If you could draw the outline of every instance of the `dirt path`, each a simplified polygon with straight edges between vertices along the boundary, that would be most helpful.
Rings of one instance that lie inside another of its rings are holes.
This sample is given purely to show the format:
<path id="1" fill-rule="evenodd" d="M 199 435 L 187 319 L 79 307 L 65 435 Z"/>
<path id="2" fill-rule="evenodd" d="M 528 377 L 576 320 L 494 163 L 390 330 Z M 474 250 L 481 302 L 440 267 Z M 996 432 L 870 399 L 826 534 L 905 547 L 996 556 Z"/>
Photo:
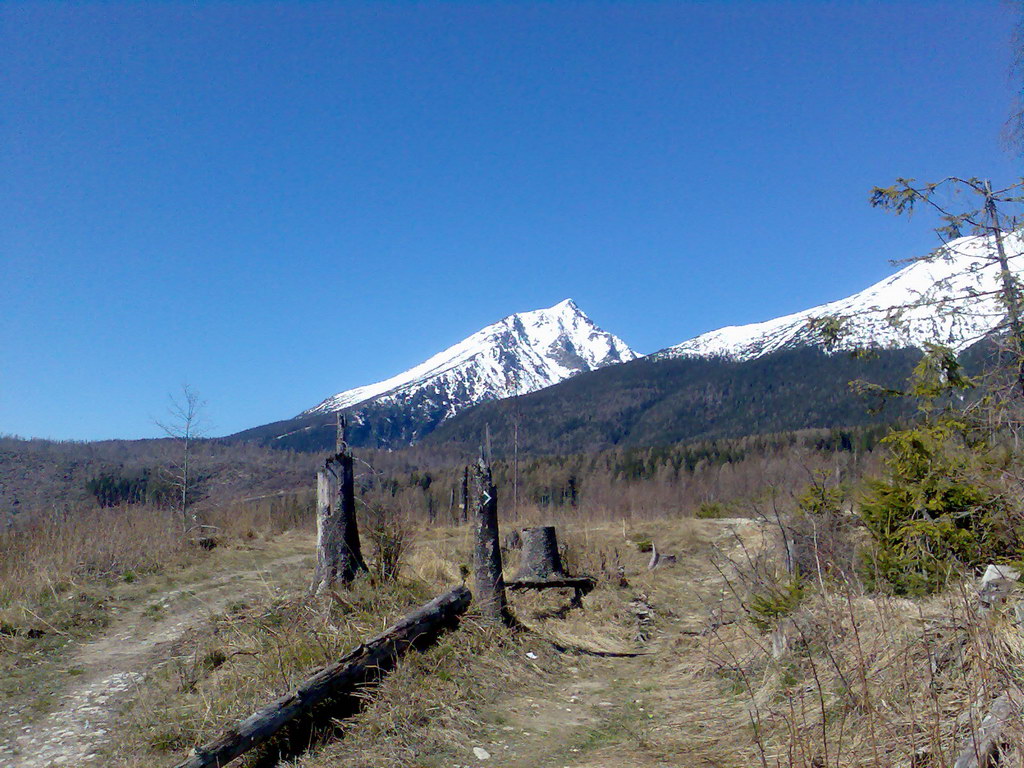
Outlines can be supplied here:
<path id="1" fill-rule="evenodd" d="M 99 764 L 101 750 L 119 714 L 146 673 L 167 660 L 167 648 L 181 638 L 187 630 L 248 595 L 274 588 L 267 574 L 306 562 L 308 552 L 273 559 L 243 570 L 220 575 L 152 596 L 145 606 L 131 608 L 95 639 L 68 650 L 56 673 L 64 678 L 51 711 L 37 720 L 28 715 L 41 691 L 30 691 L 0 719 L 0 766 L 14 768 L 47 768 L 58 766 L 87 766 Z"/>
<path id="2" fill-rule="evenodd" d="M 490 764 L 506 768 L 692 768 L 744 764 L 727 761 L 723 755 L 737 753 L 736 740 L 743 740 L 748 723 L 745 711 L 723 682 L 702 672 L 709 611 L 720 599 L 725 587 L 722 577 L 708 564 L 711 549 L 733 547 L 741 534 L 752 538 L 758 529 L 748 521 L 705 521 L 693 527 L 689 537 L 673 536 L 670 528 L 659 531 L 659 542 L 678 554 L 678 564 L 648 573 L 640 566 L 630 574 L 630 588 L 601 598 L 596 592 L 586 610 L 573 613 L 559 623 L 579 622 L 575 630 L 584 633 L 592 620 L 595 637 L 619 635 L 619 642 L 635 632 L 636 646 L 644 655 L 632 658 L 571 656 L 543 650 L 543 643 L 536 643 L 537 661 L 522 657 L 523 666 L 537 665 L 536 682 L 484 712 L 477 746 L 489 755 L 484 761 L 471 751 L 464 755 L 464 768 L 483 768 Z M 547 622 L 546 629 L 555 630 L 559 622 Z M 583 633 L 579 645 L 590 645 Z"/>
<path id="3" fill-rule="evenodd" d="M 425 765 L 519 768 L 656 768 L 667 766 L 721 766 L 727 740 L 737 737 L 747 725 L 719 682 L 701 673 L 696 660 L 709 609 L 724 591 L 720 576 L 707 563 L 712 547 L 726 547 L 749 525 L 745 522 L 706 521 L 673 528 L 663 526 L 646 531 L 679 557 L 676 566 L 647 573 L 645 555 L 630 555 L 629 588 L 597 591 L 587 598 L 587 609 L 553 617 L 539 604 L 533 621 L 541 631 L 536 643 L 525 648 L 517 662 L 527 674 L 483 711 L 474 713 L 467 744 L 441 757 L 428 756 Z M 103 755 L 123 709 L 143 684 L 146 674 L 172 657 L 172 647 L 193 627 L 236 602 L 296 590 L 309 571 L 309 542 L 294 541 L 273 550 L 219 564 L 220 573 L 157 593 L 126 611 L 98 638 L 65 651 L 54 673 L 57 693 L 42 717 L 35 715 L 42 690 L 25 696 L 5 718 L 0 711 L 0 768 L 90 767 L 105 764 Z M 560 654 L 544 636 L 572 646 L 643 651 L 645 655 L 631 659 Z M 621 534 L 611 529 L 591 532 L 587 545 L 592 552 L 620 546 Z M 333 764 L 329 754 L 306 756 L 301 765 Z M 519 599 L 525 617 L 529 606 Z"/>

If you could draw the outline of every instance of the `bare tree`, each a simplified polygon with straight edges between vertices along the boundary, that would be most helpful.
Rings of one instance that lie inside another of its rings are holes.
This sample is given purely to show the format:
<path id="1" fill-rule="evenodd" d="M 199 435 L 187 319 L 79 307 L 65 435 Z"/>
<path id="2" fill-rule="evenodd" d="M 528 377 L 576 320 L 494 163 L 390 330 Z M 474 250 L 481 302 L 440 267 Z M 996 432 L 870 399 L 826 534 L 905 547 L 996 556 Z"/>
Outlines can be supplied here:
<path id="1" fill-rule="evenodd" d="M 196 531 L 200 526 L 197 516 L 193 511 L 193 502 L 197 500 L 200 478 L 195 453 L 195 444 L 207 434 L 209 427 L 205 414 L 206 404 L 197 391 L 184 383 L 178 395 L 170 394 L 166 418 L 155 422 L 168 437 L 175 441 L 176 448 L 167 470 L 169 481 L 175 491 L 176 506 L 182 520 L 183 529 L 187 532 Z"/>
<path id="2" fill-rule="evenodd" d="M 808 320 L 811 331 L 829 348 L 849 341 L 854 320 L 863 321 L 873 315 L 895 328 L 909 328 L 913 312 L 928 308 L 930 316 L 963 326 L 961 347 L 992 334 L 1002 340 L 1012 362 L 1014 388 L 1018 397 L 1024 394 L 1024 300 L 1016 268 L 1009 261 L 1021 258 L 1021 215 L 1024 211 L 1024 179 L 1000 189 L 994 189 L 988 179 L 949 177 L 933 183 L 917 183 L 914 179 L 898 178 L 893 186 L 872 188 L 870 200 L 872 206 L 907 215 L 922 207 L 938 215 L 941 223 L 935 230 L 942 244 L 930 254 L 903 262 L 933 261 L 953 265 L 953 270 L 923 290 L 910 302 L 894 306 L 875 306 L 857 310 L 850 314 L 828 314 Z M 941 352 L 943 338 L 933 338 L 933 346 Z M 1007 248 L 1012 233 L 1013 249 Z M 964 256 L 962 265 L 956 260 Z"/>
<path id="3" fill-rule="evenodd" d="M 1024 14 L 1019 0 L 1004 0 L 1004 4 L 1018 13 L 1018 18 L 1012 42 L 1013 52 L 1013 60 L 1011 66 L 1010 80 L 1017 95 L 1004 128 L 1004 141 L 1009 151 L 1019 157 L 1024 156 Z"/>

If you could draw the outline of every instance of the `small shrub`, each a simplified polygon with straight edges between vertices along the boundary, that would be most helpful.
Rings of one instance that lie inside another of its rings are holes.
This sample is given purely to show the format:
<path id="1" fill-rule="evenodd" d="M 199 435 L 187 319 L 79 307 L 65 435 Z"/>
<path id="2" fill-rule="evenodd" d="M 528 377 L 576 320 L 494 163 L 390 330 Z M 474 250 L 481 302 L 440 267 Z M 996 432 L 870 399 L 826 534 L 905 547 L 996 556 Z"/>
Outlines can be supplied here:
<path id="1" fill-rule="evenodd" d="M 794 612 L 799 605 L 805 594 L 803 583 L 798 579 L 794 578 L 787 581 L 772 585 L 768 585 L 763 591 L 753 594 L 749 599 L 746 607 L 750 613 L 750 618 L 755 627 L 764 632 L 770 631 L 777 625 L 779 620 Z"/>
<path id="2" fill-rule="evenodd" d="M 411 527 L 401 514 L 391 506 L 383 505 L 373 505 L 371 511 L 367 535 L 373 549 L 371 562 L 369 566 L 373 576 L 382 581 L 393 581 L 398 578 L 405 558 L 411 545 L 412 533 Z"/>
<path id="3" fill-rule="evenodd" d="M 705 502 L 700 505 L 695 513 L 695 517 L 699 519 L 714 519 L 723 518 L 728 516 L 728 510 L 725 505 L 717 502 Z"/>
<path id="4" fill-rule="evenodd" d="M 989 424 L 971 422 L 971 416 L 956 405 L 960 392 L 974 386 L 974 382 L 965 377 L 952 351 L 933 345 L 916 366 L 906 394 L 916 400 L 922 417 L 916 425 L 891 432 L 882 442 L 889 452 L 885 458 L 886 477 L 868 481 L 868 490 L 861 503 L 861 517 L 874 542 L 865 559 L 865 580 L 869 586 L 902 595 L 918 595 L 936 592 L 962 571 L 1019 554 L 1024 529 L 1008 498 L 1005 470 L 993 448 L 999 437 Z"/>
<path id="5" fill-rule="evenodd" d="M 857 519 L 842 509 L 847 497 L 846 489 L 841 486 L 828 486 L 824 477 L 819 477 L 817 481 L 809 486 L 797 500 L 797 511 L 786 521 L 786 532 L 794 571 L 806 577 L 813 576 L 816 580 L 833 579 L 848 583 L 856 580 L 858 564 Z"/>
<path id="6" fill-rule="evenodd" d="M 964 570 L 1008 555 L 1018 532 L 1005 522 L 1009 519 L 1002 496 L 986 483 L 978 470 L 979 454 L 963 442 L 960 424 L 949 419 L 894 432 L 883 441 L 888 445 L 887 478 L 870 480 L 859 511 L 874 544 L 865 557 L 865 579 L 869 586 L 903 595 L 920 595 L 937 591 Z"/>

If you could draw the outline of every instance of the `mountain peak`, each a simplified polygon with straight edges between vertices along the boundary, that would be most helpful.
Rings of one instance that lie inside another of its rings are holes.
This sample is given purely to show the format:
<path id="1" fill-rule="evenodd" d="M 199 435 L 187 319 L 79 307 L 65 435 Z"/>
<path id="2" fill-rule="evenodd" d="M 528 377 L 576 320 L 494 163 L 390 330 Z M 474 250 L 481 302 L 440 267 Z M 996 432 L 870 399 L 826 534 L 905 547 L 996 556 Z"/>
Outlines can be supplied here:
<path id="1" fill-rule="evenodd" d="M 358 406 L 360 410 L 385 404 L 423 411 L 438 423 L 469 406 L 482 402 L 535 391 L 587 371 L 635 359 L 639 356 L 619 339 L 595 325 L 572 299 L 565 299 L 552 307 L 513 314 L 479 331 L 409 370 L 385 380 L 338 393 L 306 411 L 302 415 L 329 413 Z"/>

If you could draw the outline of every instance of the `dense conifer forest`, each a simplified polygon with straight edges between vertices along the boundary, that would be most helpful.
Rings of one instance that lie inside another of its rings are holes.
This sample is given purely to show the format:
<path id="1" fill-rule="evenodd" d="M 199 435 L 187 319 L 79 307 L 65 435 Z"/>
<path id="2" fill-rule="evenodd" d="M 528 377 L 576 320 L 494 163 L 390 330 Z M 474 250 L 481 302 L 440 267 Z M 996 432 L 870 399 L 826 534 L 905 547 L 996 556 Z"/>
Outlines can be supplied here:
<path id="1" fill-rule="evenodd" d="M 439 427 L 423 441 L 428 445 L 454 444 L 481 445 L 487 426 L 496 453 L 505 454 L 513 449 L 517 424 L 520 451 L 556 454 L 599 450 L 619 446 L 654 446 L 809 429 L 859 426 L 890 422 L 909 413 L 908 404 L 858 395 L 849 383 L 860 378 L 888 388 L 900 387 L 921 355 L 917 350 L 882 351 L 867 357 L 854 357 L 846 353 L 830 355 L 811 347 L 780 352 L 748 362 L 690 358 L 654 361 L 646 359 L 576 377 L 556 386 L 523 397 L 478 405 Z"/>

